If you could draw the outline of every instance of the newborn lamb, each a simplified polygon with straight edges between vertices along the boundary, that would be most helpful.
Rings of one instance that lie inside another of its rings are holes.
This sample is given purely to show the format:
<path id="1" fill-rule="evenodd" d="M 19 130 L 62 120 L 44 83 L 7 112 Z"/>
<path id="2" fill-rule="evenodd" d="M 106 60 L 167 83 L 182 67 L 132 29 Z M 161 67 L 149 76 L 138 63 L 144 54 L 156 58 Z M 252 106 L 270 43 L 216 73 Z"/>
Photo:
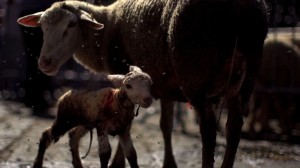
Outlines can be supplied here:
<path id="1" fill-rule="evenodd" d="M 35 168 L 42 168 L 44 155 L 47 149 L 52 142 L 57 142 L 66 132 L 70 131 L 70 143 L 73 161 L 71 162 L 75 168 L 83 168 L 79 155 L 78 148 L 80 138 L 86 134 L 91 129 L 96 128 L 98 137 L 99 149 L 99 155 L 102 168 L 108 167 L 108 163 L 111 155 L 111 147 L 109 143 L 108 135 L 119 135 L 120 139 L 120 144 L 131 167 L 138 167 L 136 152 L 129 133 L 131 124 L 134 117 L 134 105 L 138 104 L 142 107 L 146 108 L 150 106 L 152 102 L 152 97 L 150 93 L 150 88 L 152 81 L 149 75 L 141 71 L 141 69 L 135 66 L 130 66 L 130 72 L 125 75 L 108 75 L 108 78 L 112 83 L 120 89 L 106 88 L 94 91 L 80 90 L 73 90 L 66 93 L 58 100 L 58 107 L 57 116 L 52 126 L 43 132 L 40 140 L 38 153 L 33 166 Z"/>

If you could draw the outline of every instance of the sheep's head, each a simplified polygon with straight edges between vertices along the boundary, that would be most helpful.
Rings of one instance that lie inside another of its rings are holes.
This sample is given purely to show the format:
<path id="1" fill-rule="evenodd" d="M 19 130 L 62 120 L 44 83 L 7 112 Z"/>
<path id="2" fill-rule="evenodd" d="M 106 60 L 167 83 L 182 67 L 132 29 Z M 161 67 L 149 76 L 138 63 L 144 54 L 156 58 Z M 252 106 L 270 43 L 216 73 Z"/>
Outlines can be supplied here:
<path id="1" fill-rule="evenodd" d="M 99 23 L 93 19 L 91 15 L 87 13 L 82 10 L 75 8 L 78 6 L 74 5 L 74 11 L 67 3 L 69 2 L 56 2 L 51 7 L 44 11 L 25 16 L 18 19 L 17 22 L 22 25 L 28 27 L 41 27 L 43 32 L 43 36 L 44 40 L 40 55 L 38 62 L 39 67 L 42 72 L 46 74 L 51 76 L 56 75 L 60 67 L 69 59 L 70 59 L 80 46 L 82 42 L 82 35 L 81 31 L 82 25 L 95 30 L 99 30 L 103 28 L 103 24 Z"/>
<path id="2" fill-rule="evenodd" d="M 108 79 L 117 87 L 121 87 L 121 89 L 124 89 L 128 97 L 132 103 L 141 105 L 141 107 L 145 108 L 149 107 L 152 103 L 152 97 L 150 92 L 150 88 L 152 83 L 152 81 L 149 75 L 141 71 L 141 69 L 135 66 L 130 66 L 130 72 L 125 75 L 108 75 Z"/>

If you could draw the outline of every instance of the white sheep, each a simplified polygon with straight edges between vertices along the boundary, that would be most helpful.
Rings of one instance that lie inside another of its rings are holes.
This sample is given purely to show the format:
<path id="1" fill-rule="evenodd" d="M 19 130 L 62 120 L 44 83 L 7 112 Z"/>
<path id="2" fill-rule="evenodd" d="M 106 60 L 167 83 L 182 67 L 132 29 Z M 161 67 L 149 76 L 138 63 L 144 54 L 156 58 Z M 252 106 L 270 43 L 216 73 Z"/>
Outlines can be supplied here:
<path id="1" fill-rule="evenodd" d="M 152 97 L 150 93 L 150 87 L 152 81 L 149 75 L 141 71 L 138 67 L 130 66 L 130 72 L 125 75 L 108 75 L 108 79 L 112 81 L 115 86 L 120 87 L 119 89 L 110 88 L 110 87 L 94 91 L 80 90 L 72 90 L 65 93 L 58 101 L 58 107 L 57 116 L 52 126 L 43 132 L 40 140 L 38 153 L 33 166 L 35 168 L 42 168 L 44 155 L 47 149 L 52 142 L 57 142 L 66 132 L 70 131 L 70 144 L 73 161 L 71 162 L 75 168 L 83 168 L 79 155 L 78 148 L 80 138 L 86 134 L 91 129 L 96 128 L 98 137 L 99 149 L 99 155 L 102 168 L 107 168 L 111 153 L 111 147 L 108 139 L 108 135 L 120 135 L 120 144 L 131 167 L 138 167 L 136 152 L 132 143 L 129 131 L 134 115 L 134 105 L 137 104 L 145 108 L 150 106 L 152 102 Z"/>

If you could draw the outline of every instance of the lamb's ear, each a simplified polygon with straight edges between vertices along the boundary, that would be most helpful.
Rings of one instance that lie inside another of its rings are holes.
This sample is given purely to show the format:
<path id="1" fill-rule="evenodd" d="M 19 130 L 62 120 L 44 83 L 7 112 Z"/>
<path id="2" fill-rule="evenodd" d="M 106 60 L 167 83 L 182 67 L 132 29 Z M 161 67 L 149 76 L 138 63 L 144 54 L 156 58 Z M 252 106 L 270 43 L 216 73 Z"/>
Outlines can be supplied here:
<path id="1" fill-rule="evenodd" d="M 133 71 L 142 72 L 142 71 L 139 67 L 135 66 L 130 66 L 129 69 L 129 71 Z"/>
<path id="2" fill-rule="evenodd" d="M 125 75 L 109 75 L 107 76 L 108 80 L 110 80 L 116 87 L 120 87 L 123 86 L 123 82 L 125 78 Z"/>
<path id="3" fill-rule="evenodd" d="M 90 28 L 91 28 L 95 30 L 99 30 L 104 28 L 104 24 L 97 22 L 91 15 L 84 11 L 83 10 L 79 10 L 79 15 L 80 21 L 84 22 L 84 24 Z"/>
<path id="4" fill-rule="evenodd" d="M 21 17 L 16 21 L 21 25 L 28 27 L 39 27 L 40 25 L 39 21 L 41 16 L 44 14 L 44 12 L 45 11 L 39 12 L 32 14 Z"/>

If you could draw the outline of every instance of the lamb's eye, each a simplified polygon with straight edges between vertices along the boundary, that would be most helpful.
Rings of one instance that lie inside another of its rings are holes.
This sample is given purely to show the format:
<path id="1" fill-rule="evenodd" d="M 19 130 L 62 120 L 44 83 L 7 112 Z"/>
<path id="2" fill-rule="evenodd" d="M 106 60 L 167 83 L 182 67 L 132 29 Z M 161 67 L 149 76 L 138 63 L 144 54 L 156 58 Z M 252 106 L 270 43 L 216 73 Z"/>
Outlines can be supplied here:
<path id="1" fill-rule="evenodd" d="M 133 87 L 129 84 L 127 84 L 124 86 L 128 89 L 131 89 Z"/>
<path id="2" fill-rule="evenodd" d="M 126 76 L 130 76 L 134 73 L 130 72 L 125 75 Z"/>

